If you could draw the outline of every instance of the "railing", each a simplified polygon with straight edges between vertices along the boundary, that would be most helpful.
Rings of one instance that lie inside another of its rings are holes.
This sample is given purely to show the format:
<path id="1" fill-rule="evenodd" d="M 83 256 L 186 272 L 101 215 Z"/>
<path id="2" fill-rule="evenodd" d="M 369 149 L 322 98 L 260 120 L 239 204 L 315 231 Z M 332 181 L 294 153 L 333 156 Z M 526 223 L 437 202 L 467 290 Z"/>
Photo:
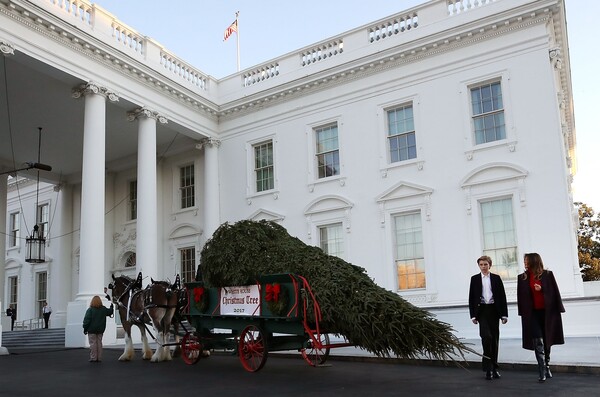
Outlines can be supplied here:
<path id="1" fill-rule="evenodd" d="M 172 54 L 157 42 L 133 29 L 119 20 L 108 11 L 88 0 L 29 0 L 44 6 L 44 8 L 115 48 L 139 60 L 168 78 L 185 86 L 203 95 L 213 96 L 212 101 L 223 94 L 227 97 L 240 89 L 239 80 L 243 90 L 256 90 L 252 87 L 259 83 L 266 84 L 285 75 L 292 79 L 305 75 L 304 69 L 309 66 L 319 68 L 319 64 L 331 64 L 345 52 L 366 55 L 373 51 L 380 51 L 385 47 L 392 45 L 400 38 L 435 23 L 499 1 L 501 0 L 437 0 L 427 2 L 392 16 L 332 38 L 269 61 L 262 65 L 254 66 L 219 81 L 217 94 L 216 83 L 211 87 L 212 78 Z"/>
<path id="2" fill-rule="evenodd" d="M 20 330 L 27 330 L 40 329 L 44 327 L 44 322 L 43 318 L 34 318 L 32 319 L 16 321 L 15 321 L 13 330 L 15 331 Z"/>
<path id="3" fill-rule="evenodd" d="M 450 16 L 459 14 L 472 9 L 481 7 L 494 2 L 498 0 L 447 0 L 448 11 L 448 15 Z"/>

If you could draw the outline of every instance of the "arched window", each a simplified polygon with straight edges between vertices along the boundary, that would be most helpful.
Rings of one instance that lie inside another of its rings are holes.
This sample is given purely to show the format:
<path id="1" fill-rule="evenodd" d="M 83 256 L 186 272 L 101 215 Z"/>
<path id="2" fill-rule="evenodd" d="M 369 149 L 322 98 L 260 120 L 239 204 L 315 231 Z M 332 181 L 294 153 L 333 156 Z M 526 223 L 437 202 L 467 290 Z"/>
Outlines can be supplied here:
<path id="1" fill-rule="evenodd" d="M 136 266 L 136 254 L 134 253 L 130 253 L 127 257 L 126 261 L 125 262 L 125 267 L 127 268 Z"/>

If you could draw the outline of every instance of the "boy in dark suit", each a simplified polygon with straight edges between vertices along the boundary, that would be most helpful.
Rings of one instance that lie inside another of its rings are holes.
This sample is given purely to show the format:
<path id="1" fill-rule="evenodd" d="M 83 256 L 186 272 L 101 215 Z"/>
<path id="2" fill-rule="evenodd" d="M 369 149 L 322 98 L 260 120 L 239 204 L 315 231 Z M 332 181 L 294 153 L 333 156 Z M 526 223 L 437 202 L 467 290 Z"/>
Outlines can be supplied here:
<path id="1" fill-rule="evenodd" d="M 479 324 L 480 334 L 482 341 L 483 353 L 482 366 L 486 374 L 485 378 L 488 380 L 501 378 L 498 369 L 499 321 L 505 324 L 508 319 L 507 301 L 504 286 L 500 276 L 489 271 L 492 266 L 492 259 L 488 256 L 481 256 L 477 261 L 481 272 L 471 277 L 469 293 L 469 308 L 471 320 L 475 324 Z"/>

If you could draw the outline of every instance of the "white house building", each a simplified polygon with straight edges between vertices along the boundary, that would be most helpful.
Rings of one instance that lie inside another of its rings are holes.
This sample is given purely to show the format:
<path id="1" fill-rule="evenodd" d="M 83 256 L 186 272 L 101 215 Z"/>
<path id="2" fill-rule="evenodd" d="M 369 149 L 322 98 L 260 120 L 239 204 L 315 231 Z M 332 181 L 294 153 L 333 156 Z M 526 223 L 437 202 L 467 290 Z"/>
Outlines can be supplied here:
<path id="1" fill-rule="evenodd" d="M 600 324 L 585 314 L 599 302 L 586 294 L 577 259 L 577 214 L 572 205 L 571 181 L 576 169 L 576 145 L 564 0 L 433 0 L 218 80 L 189 64 L 90 1 L 2 0 L 0 4 L 0 113 L 0 172 L 0 223 L 7 226 L 0 250 L 6 253 L 0 272 L 0 298 L 3 309 L 9 304 L 17 305 L 19 321 L 39 317 L 40 302 L 47 299 L 53 309 L 50 326 L 66 328 L 67 346 L 85 346 L 80 320 L 92 296 L 101 293 L 112 275 L 142 273 L 155 279 L 194 278 L 203 244 L 221 223 L 249 219 L 271 219 L 283 225 L 293 236 L 366 269 L 374 281 L 453 325 L 460 336 L 473 337 L 479 332 L 468 317 L 467 295 L 470 276 L 478 272 L 476 260 L 482 254 L 490 255 L 507 288 L 511 319 L 501 334 L 504 338 L 521 335 L 516 309 L 516 275 L 522 271 L 522 254 L 537 251 L 555 274 L 566 304 L 565 333 L 570 336 L 598 335 Z M 46 239 L 43 262 L 26 263 L 26 240 L 36 223 Z M 6 176 L 37 156 L 52 171 L 31 169 L 17 173 L 31 181 Z M 42 128 L 38 154 L 38 126 Z"/>

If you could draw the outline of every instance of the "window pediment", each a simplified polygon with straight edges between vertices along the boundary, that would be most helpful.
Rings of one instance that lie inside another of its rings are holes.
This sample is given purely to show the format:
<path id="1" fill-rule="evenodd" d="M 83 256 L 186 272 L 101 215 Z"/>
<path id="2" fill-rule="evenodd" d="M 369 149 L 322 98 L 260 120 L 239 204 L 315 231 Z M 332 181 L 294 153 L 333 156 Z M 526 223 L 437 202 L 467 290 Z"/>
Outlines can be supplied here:
<path id="1" fill-rule="evenodd" d="M 483 184 L 507 180 L 516 180 L 525 178 L 528 174 L 526 170 L 518 166 L 507 163 L 492 163 L 479 167 L 472 171 L 465 177 L 461 183 L 461 187 L 465 188 Z"/>
<path id="2" fill-rule="evenodd" d="M 191 224 L 185 224 L 181 225 L 178 225 L 175 229 L 171 231 L 169 235 L 169 239 L 175 239 L 187 237 L 202 234 L 202 230 L 198 228 Z"/>
<path id="3" fill-rule="evenodd" d="M 377 197 L 376 201 L 379 203 L 383 203 L 394 200 L 423 195 L 430 195 L 433 191 L 433 189 L 423 186 L 402 181 L 403 182 L 398 183 Z"/>
<path id="4" fill-rule="evenodd" d="M 340 196 L 334 195 L 330 195 L 321 197 L 311 202 L 305 209 L 304 214 L 309 215 L 340 210 L 346 210 L 352 208 L 354 204 L 347 199 Z"/>
<path id="5" fill-rule="evenodd" d="M 249 220 L 257 221 L 262 220 L 272 221 L 276 222 L 280 222 L 285 218 L 284 215 L 283 215 L 261 208 L 248 217 Z"/>

